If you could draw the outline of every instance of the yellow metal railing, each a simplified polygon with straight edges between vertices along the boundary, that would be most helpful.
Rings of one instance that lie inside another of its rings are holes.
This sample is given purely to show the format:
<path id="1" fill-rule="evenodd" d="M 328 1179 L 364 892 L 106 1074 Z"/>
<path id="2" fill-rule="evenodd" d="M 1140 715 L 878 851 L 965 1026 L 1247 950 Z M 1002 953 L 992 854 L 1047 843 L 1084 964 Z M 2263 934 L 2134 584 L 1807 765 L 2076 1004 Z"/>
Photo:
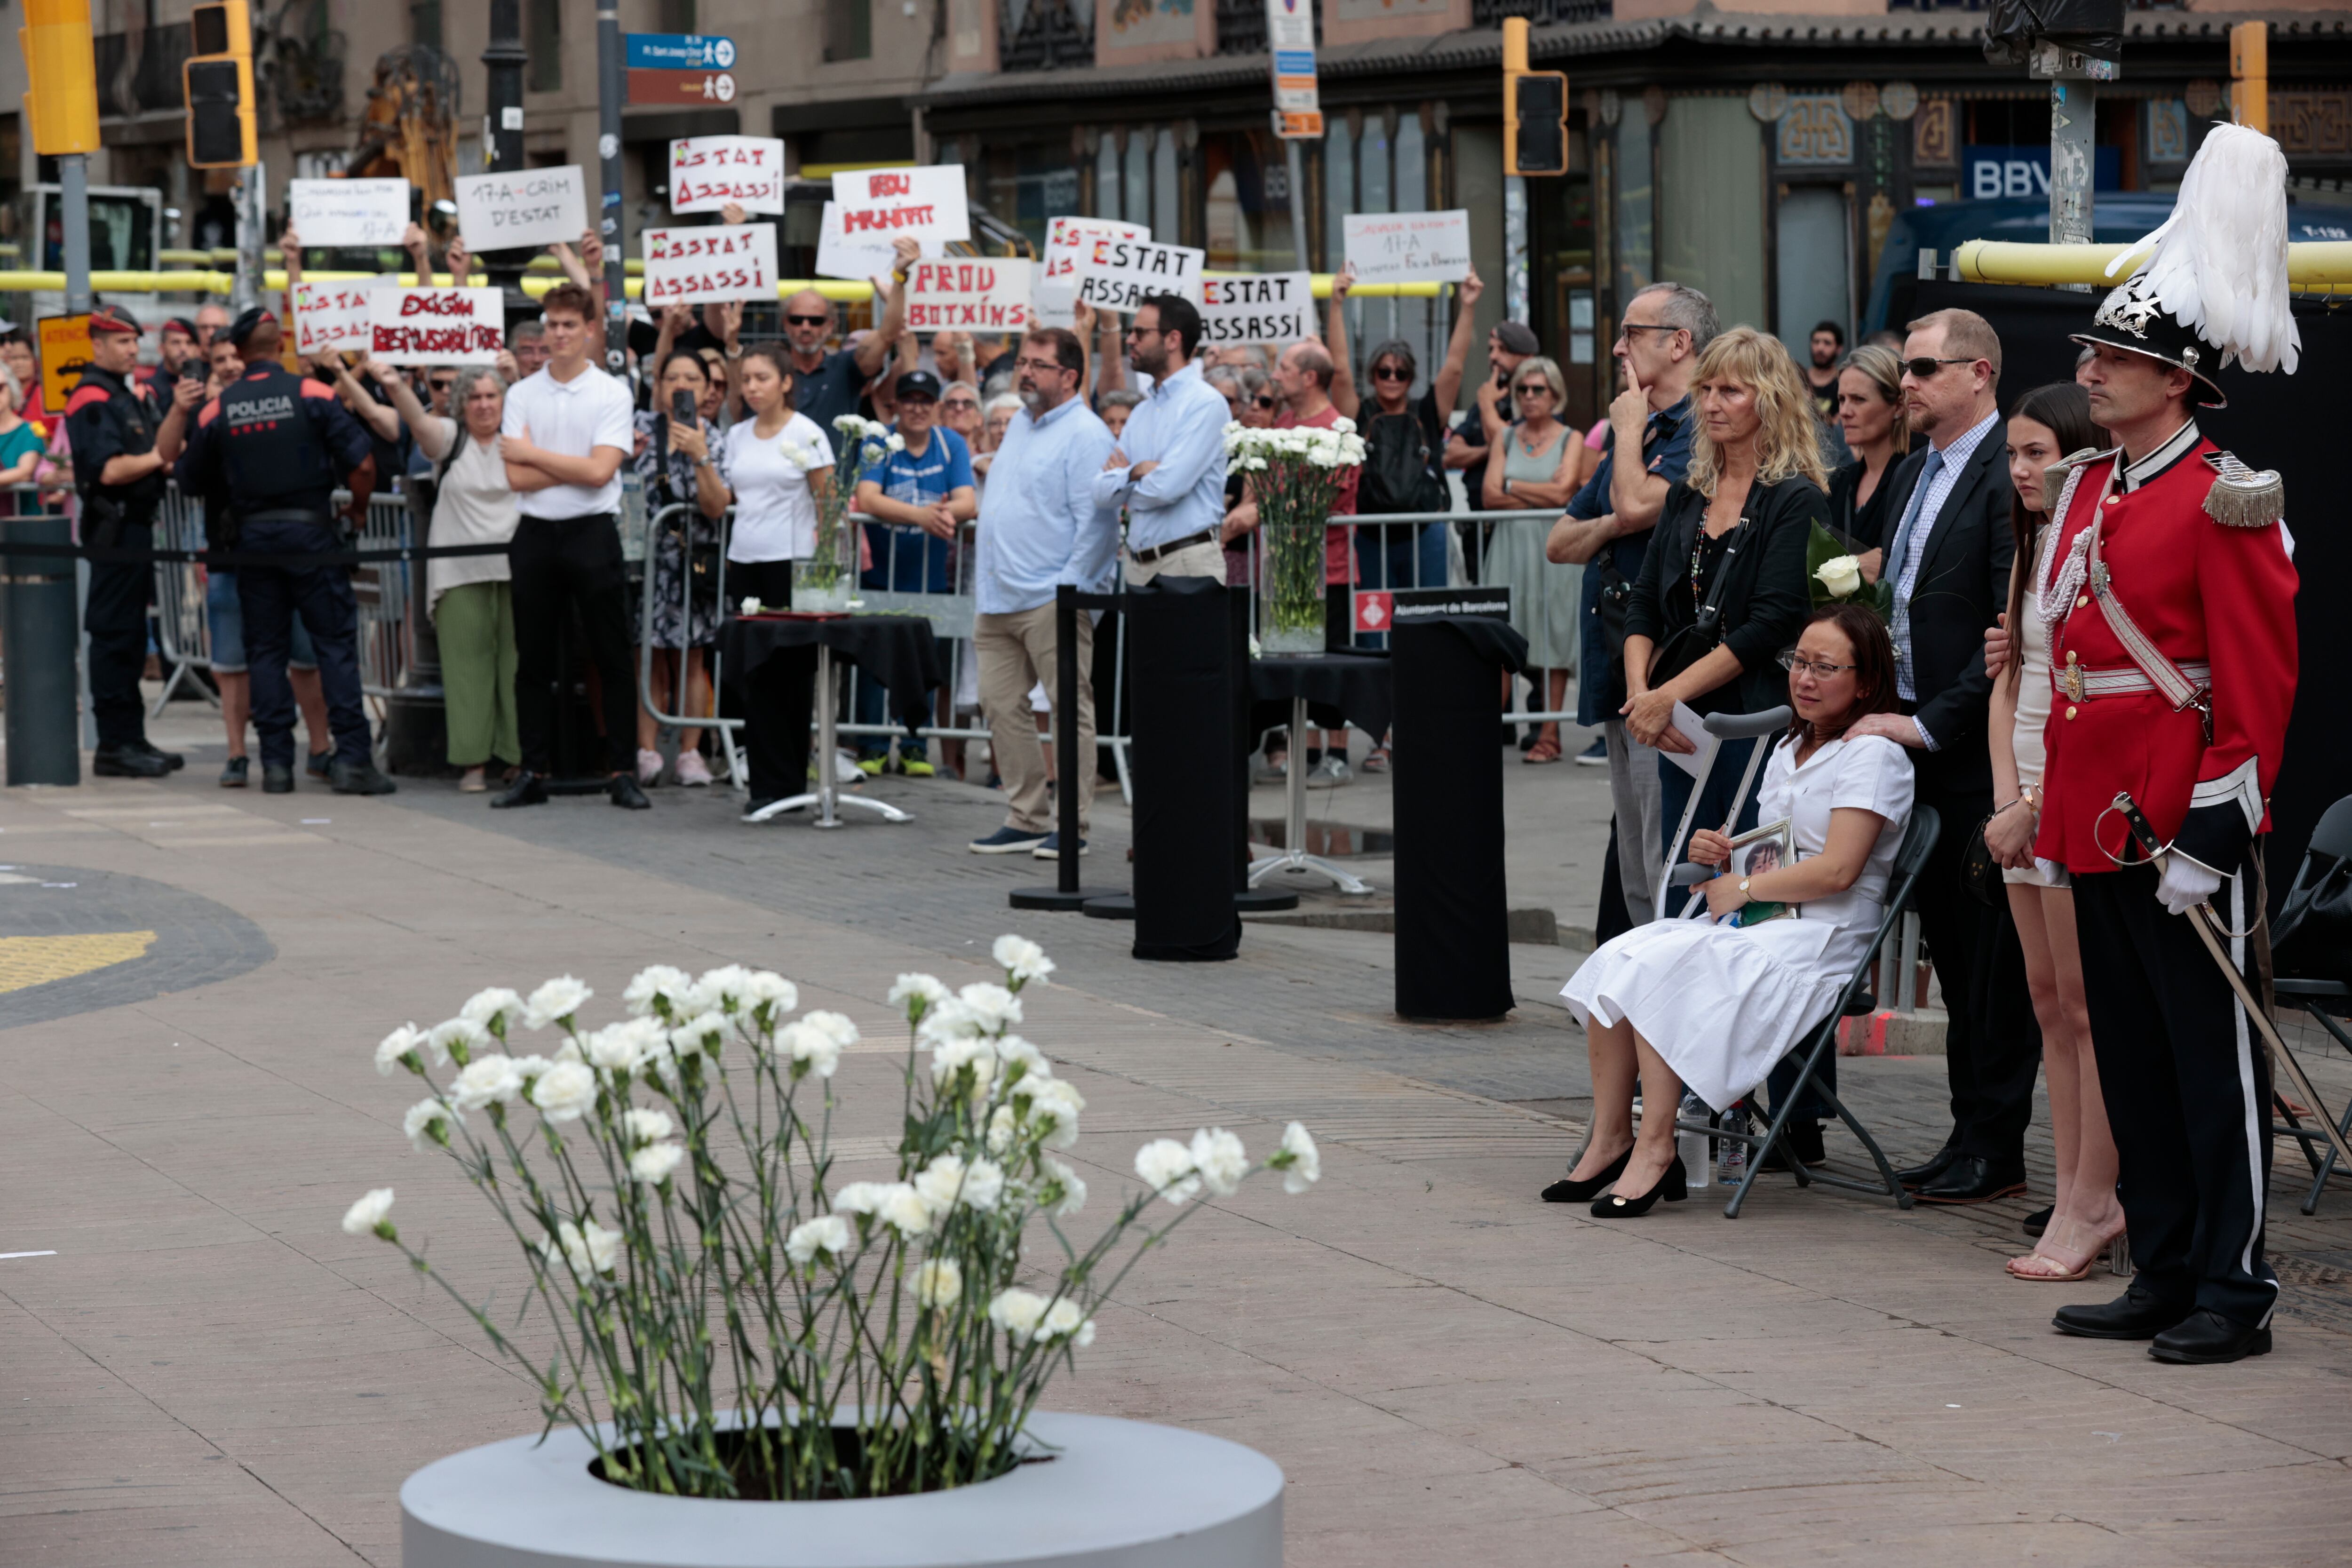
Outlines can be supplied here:
<path id="1" fill-rule="evenodd" d="M 1953 256 L 1961 278 L 1966 281 L 2036 285 L 2117 283 L 2129 275 L 2142 245 L 2084 244 L 2061 245 L 1974 240 L 1961 244 Z M 2352 284 L 2352 241 L 2311 241 L 2289 245 L 2289 280 L 2296 289 L 2320 291 Z M 2134 257 L 2110 273 L 2106 269 L 2118 257 Z"/>
<path id="2" fill-rule="evenodd" d="M 94 292 L 127 294 L 191 292 L 226 295 L 233 291 L 236 276 L 232 271 L 198 269 L 165 271 L 95 271 L 89 282 Z M 831 300 L 855 302 L 869 300 L 872 291 L 866 283 L 828 279 L 780 280 L 776 287 L 779 300 L 810 289 Z M 66 279 L 62 271 L 0 270 L 0 292 L 63 291 Z M 1357 298 L 1435 298 L 1444 287 L 1433 282 L 1357 284 L 1350 292 Z M 520 284 L 527 295 L 540 298 L 561 279 L 552 264 L 546 271 L 528 271 Z M 358 281 L 380 276 L 370 272 L 313 270 L 304 274 L 311 281 Z M 2010 245 L 1991 248 L 2028 252 L 2055 248 L 2111 252 L 2121 247 L 2055 247 Z M 263 277 L 264 290 L 279 293 L 285 287 L 285 272 L 272 268 Z M 1314 297 L 1328 299 L 1333 275 L 1313 274 Z M 628 298 L 642 296 L 642 279 L 632 275 L 626 281 Z M 432 287 L 454 286 L 450 274 L 435 274 Z M 2352 244 L 2295 247 L 2352 251 Z M 2335 274 L 2352 282 L 2352 262 L 2346 263 Z M 402 286 L 416 286 L 414 273 L 397 275 Z M 487 275 L 477 275 L 467 280 L 476 286 L 487 285 Z M 1212 272 L 1211 277 L 1248 276 Z M 2021 278 L 2002 280 L 2039 281 L 2043 279 Z M 1968 247 L 1961 253 L 1966 271 Z"/>

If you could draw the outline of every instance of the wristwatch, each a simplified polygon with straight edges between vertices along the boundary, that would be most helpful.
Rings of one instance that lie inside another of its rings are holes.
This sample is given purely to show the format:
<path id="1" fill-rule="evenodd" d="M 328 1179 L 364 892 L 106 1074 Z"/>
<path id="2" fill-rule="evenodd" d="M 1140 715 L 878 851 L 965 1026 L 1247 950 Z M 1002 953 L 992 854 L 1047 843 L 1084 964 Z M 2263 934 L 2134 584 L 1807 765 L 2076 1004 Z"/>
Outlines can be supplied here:
<path id="1" fill-rule="evenodd" d="M 1501 480 L 1500 489 L 1502 493 L 1507 496 L 1510 492 L 1511 479 L 1507 476 Z"/>
<path id="2" fill-rule="evenodd" d="M 1749 886 L 1750 878 L 1742 877 L 1738 885 L 1738 889 L 1745 900 L 1753 902 Z"/>

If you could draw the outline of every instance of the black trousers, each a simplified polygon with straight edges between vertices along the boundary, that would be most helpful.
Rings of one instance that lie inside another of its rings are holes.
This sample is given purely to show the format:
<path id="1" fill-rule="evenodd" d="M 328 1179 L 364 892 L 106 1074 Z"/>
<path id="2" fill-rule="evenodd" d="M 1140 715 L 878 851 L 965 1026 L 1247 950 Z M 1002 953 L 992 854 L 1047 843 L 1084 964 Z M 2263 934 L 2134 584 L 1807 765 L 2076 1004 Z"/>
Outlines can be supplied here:
<path id="1" fill-rule="evenodd" d="M 2276 1279 L 2264 1259 L 2263 1200 L 2270 1172 L 2271 1065 L 2265 1049 L 2187 917 L 2169 914 L 2154 898 L 2158 875 L 2151 867 L 2074 877 L 2076 919 L 2091 1027 L 2105 1106 L 2120 1154 L 2121 1194 L 2138 1282 L 2183 1310 L 2208 1309 L 2245 1326 L 2266 1326 L 2277 1300 Z M 2229 931 L 2249 931 L 2262 915 L 2249 852 L 2212 902 Z M 2252 938 L 2223 937 L 2224 947 L 2243 973 Z"/>
<path id="2" fill-rule="evenodd" d="M 2013 1169 L 2021 1165 L 2041 1050 L 2039 1026 L 2032 1013 L 2020 942 L 2005 900 L 1989 907 L 1968 891 L 1961 879 L 1962 851 L 1971 831 L 1991 808 L 1990 792 L 1922 792 L 1918 803 L 1935 806 L 1944 826 L 1916 883 L 1913 900 L 1943 994 L 1948 1016 L 1947 1058 L 1954 1130 L 1951 1142 L 1962 1154 Z"/>
<path id="3" fill-rule="evenodd" d="M 571 671 L 558 667 L 565 618 L 576 607 L 599 678 L 609 771 L 632 773 L 635 767 L 636 687 L 625 616 L 625 571 L 615 518 L 610 513 L 562 520 L 522 517 L 510 546 L 512 610 L 517 647 L 516 700 L 522 767 L 538 774 L 551 773 L 560 683 L 568 683 Z"/>
<path id="4" fill-rule="evenodd" d="M 148 612 L 153 597 L 154 568 L 151 563 L 92 562 L 83 626 L 89 638 L 88 668 L 94 720 L 100 747 L 136 744 L 143 740 L 144 710 L 140 686 L 148 647 Z M 152 529 L 148 523 L 124 523 L 116 542 L 120 548 L 143 550 L 152 546 Z"/>
<path id="5" fill-rule="evenodd" d="M 356 765 L 371 759 L 370 735 L 362 701 L 356 646 L 356 599 L 347 566 L 293 567 L 247 565 L 237 570 L 236 580 L 251 684 L 252 711 L 264 765 L 292 765 L 297 707 L 288 673 L 293 621 L 298 613 L 312 641 L 338 761 Z M 239 549 L 296 556 L 339 549 L 331 521 L 322 514 L 315 521 L 251 517 L 243 521 Z"/>
<path id="6" fill-rule="evenodd" d="M 778 650 L 743 680 L 746 749 L 750 766 L 750 798 L 754 804 L 794 796 L 807 791 L 817 648 L 813 645 Z M 793 568 L 792 562 L 730 563 L 727 566 L 728 593 L 732 600 L 754 595 L 768 605 L 790 605 Z"/>

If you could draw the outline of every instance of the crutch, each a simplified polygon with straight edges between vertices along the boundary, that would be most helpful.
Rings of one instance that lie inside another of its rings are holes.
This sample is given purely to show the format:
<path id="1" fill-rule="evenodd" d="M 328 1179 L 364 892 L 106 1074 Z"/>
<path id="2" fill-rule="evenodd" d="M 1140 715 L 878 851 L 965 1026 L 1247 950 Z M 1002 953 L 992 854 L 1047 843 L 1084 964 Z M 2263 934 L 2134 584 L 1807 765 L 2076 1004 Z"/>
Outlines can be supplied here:
<path id="1" fill-rule="evenodd" d="M 1793 718 L 1791 708 L 1785 704 L 1753 713 L 1714 713 L 1702 718 L 1702 725 L 1718 744 L 1709 759 L 1706 773 L 1695 782 L 1692 794 L 1656 881 L 1655 918 L 1665 919 L 1667 892 L 1682 850 L 1688 842 L 1701 798 L 1721 751 L 1721 742 L 1726 740 L 1763 737 L 1787 729 Z M 1768 748 L 1754 745 L 1749 753 L 1724 831 L 1730 833 L 1738 822 Z M 1686 919 L 1704 894 L 1695 892 L 1682 912 Z"/>

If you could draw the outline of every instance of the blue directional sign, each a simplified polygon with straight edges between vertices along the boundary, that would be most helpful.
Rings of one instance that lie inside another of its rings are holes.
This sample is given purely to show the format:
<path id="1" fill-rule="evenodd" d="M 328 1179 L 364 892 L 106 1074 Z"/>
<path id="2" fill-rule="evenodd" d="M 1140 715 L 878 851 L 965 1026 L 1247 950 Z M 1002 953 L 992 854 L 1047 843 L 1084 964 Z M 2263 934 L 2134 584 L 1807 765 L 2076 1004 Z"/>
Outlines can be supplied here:
<path id="1" fill-rule="evenodd" d="M 735 41 L 725 37 L 700 35 L 631 34 L 626 36 L 626 68 L 635 69 L 705 70 L 730 68 L 737 59 Z"/>

